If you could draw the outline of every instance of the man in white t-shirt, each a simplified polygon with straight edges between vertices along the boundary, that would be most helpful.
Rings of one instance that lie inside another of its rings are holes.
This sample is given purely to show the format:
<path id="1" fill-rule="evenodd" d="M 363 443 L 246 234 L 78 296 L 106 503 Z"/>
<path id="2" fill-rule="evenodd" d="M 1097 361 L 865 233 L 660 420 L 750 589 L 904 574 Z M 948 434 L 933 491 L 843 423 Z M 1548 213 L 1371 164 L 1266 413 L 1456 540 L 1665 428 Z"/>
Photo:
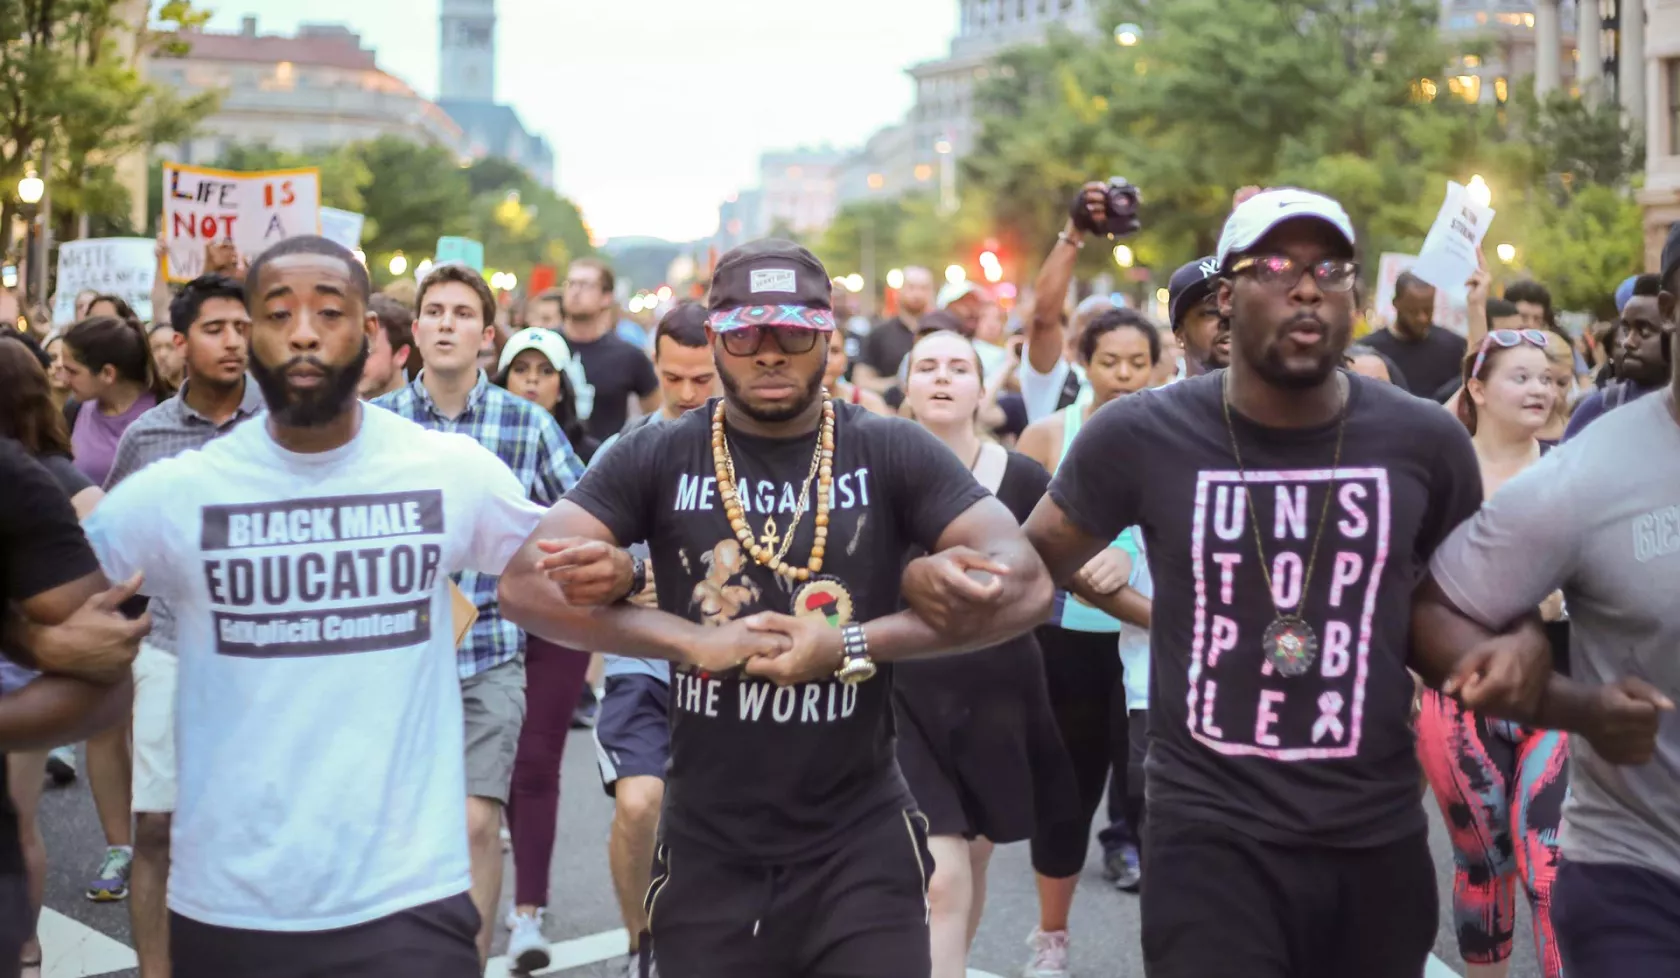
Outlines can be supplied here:
<path id="1" fill-rule="evenodd" d="M 507 467 L 468 437 L 429 431 L 357 399 L 357 387 L 378 320 L 369 314 L 367 272 L 349 251 L 320 237 L 289 238 L 256 259 L 245 282 L 251 313 L 251 368 L 270 410 L 266 422 L 244 425 L 205 447 L 149 466 L 114 488 L 86 527 L 104 566 L 121 578 L 143 570 L 145 594 L 168 602 L 179 627 L 178 791 L 169 895 L 176 978 L 301 978 L 306 975 L 466 978 L 480 974 L 465 825 L 462 704 L 457 675 L 447 575 L 464 569 L 498 574 L 541 515 Z"/>

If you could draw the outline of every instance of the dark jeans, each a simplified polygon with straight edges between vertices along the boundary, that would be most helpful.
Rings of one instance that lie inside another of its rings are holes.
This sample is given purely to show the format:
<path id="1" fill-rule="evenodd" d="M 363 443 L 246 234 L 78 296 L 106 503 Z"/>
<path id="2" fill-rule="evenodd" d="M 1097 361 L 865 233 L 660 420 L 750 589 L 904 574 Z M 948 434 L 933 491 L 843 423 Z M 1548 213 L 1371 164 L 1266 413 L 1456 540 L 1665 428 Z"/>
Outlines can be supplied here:
<path id="1" fill-rule="evenodd" d="M 585 683 L 590 654 L 568 649 L 528 635 L 526 662 L 526 713 L 518 744 L 506 814 L 512 840 L 517 905 L 548 906 L 550 869 L 556 835 L 560 793 L 560 767 L 575 707 Z"/>

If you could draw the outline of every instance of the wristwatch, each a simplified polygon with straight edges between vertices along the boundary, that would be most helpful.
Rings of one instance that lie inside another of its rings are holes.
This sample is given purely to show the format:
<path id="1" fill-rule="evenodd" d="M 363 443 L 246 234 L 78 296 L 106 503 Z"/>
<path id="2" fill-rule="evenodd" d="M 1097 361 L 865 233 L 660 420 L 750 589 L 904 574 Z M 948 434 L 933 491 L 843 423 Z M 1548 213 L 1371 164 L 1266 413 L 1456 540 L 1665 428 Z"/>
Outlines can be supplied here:
<path id="1" fill-rule="evenodd" d="M 836 679 L 848 685 L 858 685 L 876 676 L 877 667 L 868 654 L 868 642 L 862 625 L 854 622 L 844 625 L 841 630 L 842 646 L 842 662 L 835 674 Z"/>
<path id="2" fill-rule="evenodd" d="M 632 565 L 631 573 L 632 579 L 630 588 L 624 597 L 626 599 L 634 597 L 642 593 L 647 588 L 647 566 L 644 559 L 634 554 L 630 554 Z"/>

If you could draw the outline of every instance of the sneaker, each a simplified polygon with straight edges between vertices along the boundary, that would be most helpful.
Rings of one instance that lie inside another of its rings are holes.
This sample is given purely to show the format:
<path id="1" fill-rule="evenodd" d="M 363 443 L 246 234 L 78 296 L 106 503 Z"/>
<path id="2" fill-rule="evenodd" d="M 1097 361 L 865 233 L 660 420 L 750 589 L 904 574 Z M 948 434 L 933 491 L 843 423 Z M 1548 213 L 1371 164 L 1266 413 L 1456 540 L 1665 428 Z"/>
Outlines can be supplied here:
<path id="1" fill-rule="evenodd" d="M 521 974 L 531 974 L 547 968 L 551 962 L 549 944 L 542 932 L 542 910 L 534 914 L 528 915 L 510 912 L 507 921 L 510 932 L 506 954 L 513 972 Z"/>
<path id="2" fill-rule="evenodd" d="M 1033 950 L 1033 957 L 1022 971 L 1022 978 L 1069 978 L 1069 934 L 1065 931 L 1046 933 L 1035 927 L 1026 944 Z"/>
<path id="3" fill-rule="evenodd" d="M 89 884 L 86 891 L 87 899 L 97 902 L 112 902 L 124 900 L 128 895 L 132 858 L 131 849 L 113 846 L 108 848 L 94 881 Z"/>
<path id="4" fill-rule="evenodd" d="M 1128 845 L 1105 856 L 1105 877 L 1108 876 L 1108 864 L 1112 863 L 1115 873 L 1110 879 L 1118 890 L 1130 893 L 1137 893 L 1141 888 L 1141 866 L 1139 854 L 1135 847 Z"/>
<path id="5" fill-rule="evenodd" d="M 55 786 L 62 787 L 74 781 L 77 776 L 76 757 L 73 746 L 67 745 L 53 749 L 47 756 L 46 772 Z"/>
<path id="6" fill-rule="evenodd" d="M 598 698 L 594 690 L 586 685 L 579 703 L 574 710 L 574 714 L 571 724 L 571 729 L 589 729 L 595 726 L 598 710 Z"/>

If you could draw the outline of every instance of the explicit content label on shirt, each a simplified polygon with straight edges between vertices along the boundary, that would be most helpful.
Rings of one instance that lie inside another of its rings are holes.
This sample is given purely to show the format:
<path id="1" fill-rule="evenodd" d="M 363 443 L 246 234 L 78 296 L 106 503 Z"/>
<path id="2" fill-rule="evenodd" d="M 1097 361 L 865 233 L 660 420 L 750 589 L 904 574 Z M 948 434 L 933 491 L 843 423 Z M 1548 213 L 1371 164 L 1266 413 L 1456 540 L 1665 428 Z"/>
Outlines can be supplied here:
<path id="1" fill-rule="evenodd" d="M 431 640 L 432 604 L 442 559 L 443 503 L 441 491 L 426 490 L 203 508 L 200 540 L 217 654 L 239 657 L 268 658 L 347 654 L 408 648 Z"/>
<path id="2" fill-rule="evenodd" d="M 1198 477 L 1193 514 L 1191 560 L 1196 592 L 1189 679 L 1188 726 L 1194 738 L 1219 753 L 1295 761 L 1356 757 L 1359 751 L 1369 670 L 1373 620 L 1382 573 L 1389 554 L 1392 516 L 1388 472 L 1383 469 L 1249 471 L 1246 483 L 1237 471 L 1202 471 Z M 1263 634 L 1274 619 L 1276 609 L 1301 614 L 1318 637 L 1318 657 L 1305 675 L 1290 679 L 1278 673 L 1263 648 Z M 1304 581 L 1327 492 L 1332 493 L 1313 574 L 1311 601 L 1299 612 Z M 1261 513 L 1259 533 L 1274 593 L 1264 594 L 1263 576 L 1250 566 L 1258 559 L 1251 515 Z M 1252 511 L 1246 493 L 1257 494 Z"/>

